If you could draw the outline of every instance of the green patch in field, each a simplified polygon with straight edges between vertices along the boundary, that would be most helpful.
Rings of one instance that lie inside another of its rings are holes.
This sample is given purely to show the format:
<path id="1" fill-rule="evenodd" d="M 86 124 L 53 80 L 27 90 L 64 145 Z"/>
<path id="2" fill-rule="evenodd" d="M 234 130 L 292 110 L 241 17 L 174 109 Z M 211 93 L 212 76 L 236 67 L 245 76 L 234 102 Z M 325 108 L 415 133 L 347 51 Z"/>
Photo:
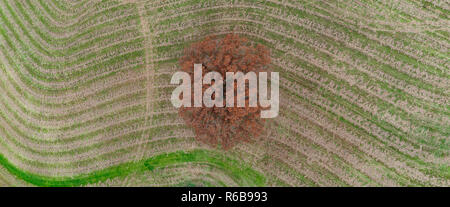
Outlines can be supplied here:
<path id="1" fill-rule="evenodd" d="M 185 163 L 206 163 L 211 164 L 220 169 L 223 170 L 240 185 L 251 186 L 262 186 L 265 184 L 266 180 L 264 176 L 250 167 L 230 158 L 223 155 L 217 152 L 212 151 L 200 150 L 196 150 L 188 152 L 179 151 L 166 154 L 162 154 L 149 159 L 144 164 L 149 170 L 153 170 L 176 164 Z"/>

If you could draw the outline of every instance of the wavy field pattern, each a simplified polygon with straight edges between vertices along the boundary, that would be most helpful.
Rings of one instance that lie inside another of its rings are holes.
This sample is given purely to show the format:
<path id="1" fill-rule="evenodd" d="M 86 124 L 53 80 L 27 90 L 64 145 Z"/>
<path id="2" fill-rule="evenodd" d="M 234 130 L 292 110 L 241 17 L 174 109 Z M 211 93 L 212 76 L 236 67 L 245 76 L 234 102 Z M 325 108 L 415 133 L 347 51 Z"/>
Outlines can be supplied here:
<path id="1" fill-rule="evenodd" d="M 450 186 L 450 5 L 448 1 L 384 0 L 313 1 L 275 0 L 262 1 L 244 0 L 167 0 L 163 1 L 149 0 L 100 1 L 94 0 L 0 0 L 0 186 Z M 174 86 L 168 82 L 178 67 L 178 59 L 186 46 L 211 34 L 220 35 L 233 32 L 270 48 L 272 56 L 272 70 L 280 73 L 280 115 L 267 123 L 268 135 L 254 143 L 242 144 L 227 152 L 196 143 L 192 129 L 186 127 L 169 101 Z"/>

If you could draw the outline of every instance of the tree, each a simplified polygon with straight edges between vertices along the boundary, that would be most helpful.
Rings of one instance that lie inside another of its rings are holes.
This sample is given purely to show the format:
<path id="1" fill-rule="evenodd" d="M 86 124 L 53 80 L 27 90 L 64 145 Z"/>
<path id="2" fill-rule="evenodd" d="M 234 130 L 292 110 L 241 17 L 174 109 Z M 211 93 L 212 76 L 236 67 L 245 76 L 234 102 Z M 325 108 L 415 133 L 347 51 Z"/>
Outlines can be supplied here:
<path id="1" fill-rule="evenodd" d="M 264 131 L 264 120 L 260 118 L 260 114 L 262 107 L 250 107 L 248 103 L 248 95 L 254 89 L 249 89 L 247 82 L 245 91 L 246 95 L 246 107 L 236 107 L 236 101 L 237 96 L 235 94 L 235 107 L 180 107 L 179 114 L 183 118 L 187 125 L 193 127 L 197 140 L 215 147 L 219 144 L 225 149 L 229 149 L 238 143 L 244 141 L 248 142 L 260 136 Z M 240 37 L 236 34 L 228 34 L 224 38 L 220 39 L 210 35 L 200 42 L 194 43 L 184 51 L 184 56 L 180 58 L 179 62 L 182 71 L 189 73 L 191 77 L 192 85 L 194 84 L 194 64 L 202 63 L 202 75 L 214 71 L 220 73 L 224 78 L 227 72 L 243 72 L 244 74 L 251 71 L 257 74 L 262 71 L 266 71 L 270 62 L 270 55 L 268 49 L 261 45 L 256 45 L 249 42 L 246 38 Z M 203 84 L 203 92 L 215 83 Z M 235 92 L 238 90 L 234 87 Z"/>

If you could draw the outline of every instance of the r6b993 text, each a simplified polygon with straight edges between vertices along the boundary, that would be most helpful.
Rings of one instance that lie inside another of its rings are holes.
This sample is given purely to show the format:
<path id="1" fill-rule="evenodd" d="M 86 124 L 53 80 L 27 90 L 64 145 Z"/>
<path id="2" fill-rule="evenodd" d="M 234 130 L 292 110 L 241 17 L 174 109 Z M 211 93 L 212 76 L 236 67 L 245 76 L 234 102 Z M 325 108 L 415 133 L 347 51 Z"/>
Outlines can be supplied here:
<path id="1" fill-rule="evenodd" d="M 238 201 L 243 202 L 247 201 L 252 202 L 259 202 L 259 201 L 263 202 L 267 201 L 267 192 L 226 192 L 226 195 L 225 200 L 228 201 Z"/>

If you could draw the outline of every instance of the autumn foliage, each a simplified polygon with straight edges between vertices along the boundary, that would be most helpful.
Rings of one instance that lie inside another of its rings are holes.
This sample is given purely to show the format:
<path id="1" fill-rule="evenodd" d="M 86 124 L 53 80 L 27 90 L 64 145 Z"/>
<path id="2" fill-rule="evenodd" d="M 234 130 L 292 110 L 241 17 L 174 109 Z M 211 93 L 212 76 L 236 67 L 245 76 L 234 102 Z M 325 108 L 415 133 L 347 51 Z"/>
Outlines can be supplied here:
<path id="1" fill-rule="evenodd" d="M 179 113 L 186 123 L 193 128 L 196 135 L 196 139 L 204 143 L 214 146 L 220 145 L 225 149 L 229 149 L 238 143 L 244 141 L 251 141 L 261 135 L 264 131 L 264 121 L 260 118 L 261 106 L 251 107 L 248 104 L 248 94 L 253 91 L 248 88 L 248 83 L 246 83 L 246 107 L 236 107 L 236 100 L 237 96 L 235 94 L 235 107 L 180 107 Z M 258 74 L 259 72 L 266 71 L 270 61 L 269 51 L 264 46 L 251 44 L 246 38 L 240 37 L 236 34 L 229 34 L 222 38 L 217 38 L 214 36 L 209 36 L 185 49 L 184 55 L 179 62 L 182 70 L 190 74 L 192 83 L 194 85 L 194 64 L 202 63 L 203 67 L 202 69 L 203 75 L 209 72 L 214 71 L 218 72 L 225 78 L 227 72 L 236 72 L 240 71 L 245 73 L 252 71 Z M 203 92 L 212 85 L 203 84 Z M 194 96 L 193 91 L 191 96 Z M 235 85 L 235 91 L 237 90 Z"/>

